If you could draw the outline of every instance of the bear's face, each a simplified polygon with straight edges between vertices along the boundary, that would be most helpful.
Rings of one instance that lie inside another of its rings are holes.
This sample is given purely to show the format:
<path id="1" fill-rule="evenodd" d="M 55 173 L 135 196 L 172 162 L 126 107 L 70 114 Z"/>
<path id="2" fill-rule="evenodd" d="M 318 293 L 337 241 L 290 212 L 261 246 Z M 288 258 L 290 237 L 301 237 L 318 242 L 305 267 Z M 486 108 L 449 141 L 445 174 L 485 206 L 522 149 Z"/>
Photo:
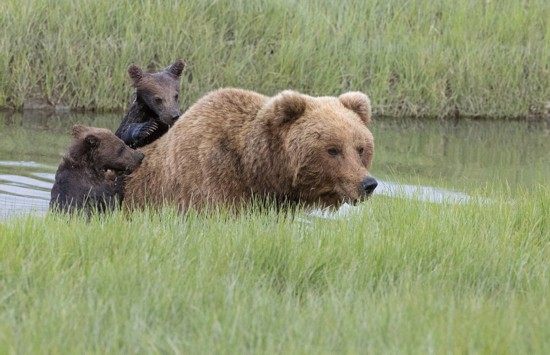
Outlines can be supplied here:
<path id="1" fill-rule="evenodd" d="M 72 133 L 76 141 L 71 152 L 72 160 L 83 160 L 83 163 L 91 165 L 98 170 L 111 170 L 119 172 L 124 171 L 131 172 L 140 165 L 144 157 L 143 153 L 132 149 L 110 131 L 106 129 L 100 128 L 88 127 L 80 125 L 74 125 Z"/>
<path id="2" fill-rule="evenodd" d="M 128 72 L 133 82 L 133 85 L 136 89 L 136 93 L 137 99 L 142 101 L 153 114 L 162 122 L 170 126 L 180 117 L 181 113 L 179 106 L 179 92 L 180 84 L 179 80 L 185 65 L 184 61 L 178 60 L 163 71 L 155 73 L 146 73 L 136 65 L 132 65 L 128 68 Z"/>
<path id="3" fill-rule="evenodd" d="M 345 202 L 353 204 L 370 195 L 377 186 L 376 180 L 370 176 L 369 171 L 374 157 L 374 146 L 373 137 L 367 126 L 371 118 L 370 102 L 367 96 L 361 93 L 347 93 L 338 98 L 332 97 L 314 98 L 287 91 L 277 96 L 281 100 L 275 106 L 275 119 L 287 129 L 284 139 L 284 147 L 288 158 L 289 170 L 292 174 L 292 187 L 299 192 L 301 200 L 309 204 L 318 204 L 322 206 L 337 206 Z"/>

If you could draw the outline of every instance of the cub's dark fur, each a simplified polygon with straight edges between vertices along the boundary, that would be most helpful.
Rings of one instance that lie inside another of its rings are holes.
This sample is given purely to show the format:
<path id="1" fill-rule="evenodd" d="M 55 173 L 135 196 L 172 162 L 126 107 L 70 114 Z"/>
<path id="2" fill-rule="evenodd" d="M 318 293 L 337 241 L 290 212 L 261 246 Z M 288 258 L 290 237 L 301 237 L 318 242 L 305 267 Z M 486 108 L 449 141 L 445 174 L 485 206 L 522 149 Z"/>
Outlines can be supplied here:
<path id="1" fill-rule="evenodd" d="M 117 174 L 130 172 L 140 165 L 144 154 L 132 149 L 110 131 L 106 129 L 75 125 L 72 130 L 74 140 L 68 151 L 62 159 L 55 176 L 55 182 L 51 191 L 50 209 L 68 213 L 83 211 L 89 216 L 94 210 L 101 212 L 113 209 L 123 199 L 123 179 L 117 178 Z"/>
<path id="2" fill-rule="evenodd" d="M 181 113 L 178 102 L 179 98 L 180 77 L 185 67 L 185 63 L 181 59 L 177 61 L 162 71 L 154 73 L 146 73 L 136 65 L 130 65 L 128 71 L 135 91 L 134 98 L 130 107 L 120 126 L 115 133 L 117 137 L 121 138 L 125 143 L 133 148 L 137 148 L 146 145 L 162 136 L 176 120 L 180 117 Z"/>

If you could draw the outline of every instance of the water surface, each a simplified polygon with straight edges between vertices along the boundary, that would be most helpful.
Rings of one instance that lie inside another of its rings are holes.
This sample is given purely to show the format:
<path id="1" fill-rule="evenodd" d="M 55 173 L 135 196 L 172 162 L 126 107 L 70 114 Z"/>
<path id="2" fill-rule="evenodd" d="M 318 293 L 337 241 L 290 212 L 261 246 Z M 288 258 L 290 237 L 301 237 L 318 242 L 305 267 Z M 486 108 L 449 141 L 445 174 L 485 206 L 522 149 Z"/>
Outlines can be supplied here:
<path id="1" fill-rule="evenodd" d="M 524 122 L 492 121 L 474 121 L 466 120 L 457 122 L 405 119 L 397 120 L 376 118 L 371 128 L 375 138 L 375 158 L 371 173 L 381 182 L 375 193 L 393 195 L 397 189 L 410 195 L 434 202 L 443 200 L 466 201 L 471 195 L 489 197 L 487 191 L 503 189 L 513 193 L 519 193 L 536 185 L 550 183 L 550 136 L 548 127 L 543 124 L 528 124 Z M 62 156 L 70 142 L 69 132 L 73 124 L 77 123 L 115 130 L 123 116 L 111 114 L 79 114 L 49 115 L 27 112 L 23 113 L 0 113 L 0 218 L 29 212 L 43 214 L 47 209 L 55 172 Z"/>

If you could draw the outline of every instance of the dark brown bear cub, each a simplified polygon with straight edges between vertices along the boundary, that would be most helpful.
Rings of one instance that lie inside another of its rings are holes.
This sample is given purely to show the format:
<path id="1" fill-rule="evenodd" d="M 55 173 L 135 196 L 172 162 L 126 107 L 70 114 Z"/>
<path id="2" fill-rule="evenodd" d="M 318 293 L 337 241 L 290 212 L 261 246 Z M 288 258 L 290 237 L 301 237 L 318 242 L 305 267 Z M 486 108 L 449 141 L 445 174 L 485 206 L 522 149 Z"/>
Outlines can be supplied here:
<path id="1" fill-rule="evenodd" d="M 178 60 L 163 71 L 155 73 L 146 73 L 136 65 L 132 65 L 127 69 L 136 91 L 133 100 L 127 114 L 115 134 L 127 144 L 133 148 L 141 147 L 157 139 L 165 133 L 181 115 L 178 102 L 179 96 L 180 76 L 185 67 L 185 62 Z"/>
<path id="2" fill-rule="evenodd" d="M 59 166 L 55 176 L 55 181 L 51 193 L 50 208 L 57 211 L 68 212 L 85 211 L 88 216 L 95 210 L 101 212 L 112 209 L 122 200 L 123 192 L 122 179 L 117 179 L 115 175 L 124 172 L 129 173 L 139 165 L 144 157 L 143 153 L 134 150 L 129 147 L 120 139 L 107 129 L 88 127 L 80 125 L 75 125 L 72 130 L 73 142 Z"/>

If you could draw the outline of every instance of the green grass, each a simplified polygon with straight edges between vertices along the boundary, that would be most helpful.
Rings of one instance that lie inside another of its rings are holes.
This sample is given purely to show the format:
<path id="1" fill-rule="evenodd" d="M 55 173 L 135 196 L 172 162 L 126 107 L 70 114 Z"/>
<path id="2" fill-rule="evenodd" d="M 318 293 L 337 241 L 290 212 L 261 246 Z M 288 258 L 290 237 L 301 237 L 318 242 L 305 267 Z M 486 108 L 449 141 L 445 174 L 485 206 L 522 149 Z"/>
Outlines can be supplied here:
<path id="1" fill-rule="evenodd" d="M 339 2 L 323 0 L 195 1 L 167 2 L 137 1 L 3 0 L 0 7 L 0 106 L 20 109 L 28 98 L 45 98 L 53 104 L 77 109 L 120 110 L 127 108 L 131 91 L 126 69 L 131 63 L 158 68 L 166 67 L 177 58 L 184 58 L 190 65 L 182 81 L 184 108 L 208 91 L 223 86 L 245 87 L 271 95 L 289 87 L 315 95 L 336 95 L 349 90 L 362 90 L 372 97 L 375 113 L 394 116 L 411 115 L 447 116 L 457 111 L 463 116 L 480 115 L 494 117 L 523 117 L 542 114 L 550 97 L 550 4 L 545 0 L 518 1 L 514 0 L 490 1 L 467 0 L 453 1 L 354 0 Z"/>
<path id="2" fill-rule="evenodd" d="M 158 215 L 148 212 L 110 215 L 87 222 L 77 217 L 68 221 L 57 215 L 21 217 L 0 224 L 0 353 L 286 353 L 427 353 L 546 354 L 550 352 L 550 280 L 548 266 L 550 255 L 550 189 L 540 186 L 516 198 L 499 192 L 487 203 L 472 201 L 465 204 L 432 204 L 412 199 L 376 196 L 367 202 L 360 211 L 336 220 L 309 217 L 285 218 L 272 212 L 261 214 L 251 210 L 235 217 L 219 212 L 209 216 L 191 214 L 184 219 L 169 208 Z"/>

